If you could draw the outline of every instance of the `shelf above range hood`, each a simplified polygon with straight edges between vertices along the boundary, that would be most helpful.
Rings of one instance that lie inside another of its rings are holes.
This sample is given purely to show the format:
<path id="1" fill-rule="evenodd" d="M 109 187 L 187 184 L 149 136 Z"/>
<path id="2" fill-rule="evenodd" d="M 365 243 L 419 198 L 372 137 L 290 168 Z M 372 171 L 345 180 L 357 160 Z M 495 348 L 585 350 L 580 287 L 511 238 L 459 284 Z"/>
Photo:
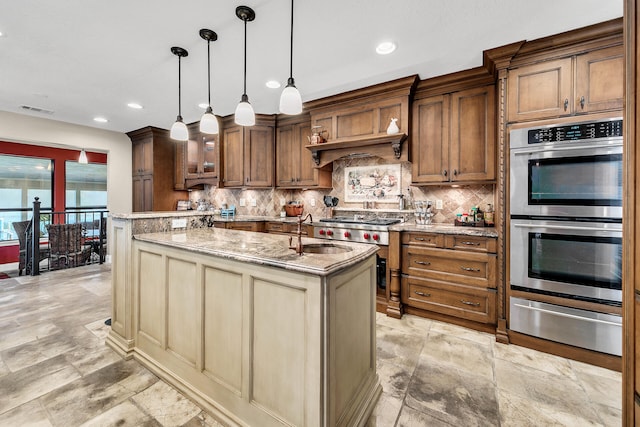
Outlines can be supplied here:
<path id="1" fill-rule="evenodd" d="M 316 167 L 321 168 L 340 158 L 351 157 L 363 157 L 374 156 L 389 160 L 409 161 L 407 144 L 404 144 L 408 136 L 404 133 L 390 134 L 386 134 L 374 136 L 368 135 L 360 137 L 352 137 L 341 140 L 336 140 L 320 144 L 308 145 L 305 147 L 310 150 Z"/>

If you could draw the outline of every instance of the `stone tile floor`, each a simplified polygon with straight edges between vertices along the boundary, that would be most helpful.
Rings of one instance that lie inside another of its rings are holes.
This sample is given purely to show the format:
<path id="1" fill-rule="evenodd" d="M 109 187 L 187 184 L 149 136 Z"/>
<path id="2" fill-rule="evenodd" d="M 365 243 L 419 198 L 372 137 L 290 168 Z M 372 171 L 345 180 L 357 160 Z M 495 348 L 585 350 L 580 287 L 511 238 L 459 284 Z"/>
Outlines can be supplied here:
<path id="1" fill-rule="evenodd" d="M 111 316 L 110 270 L 108 265 L 93 265 L 74 269 L 45 273 L 40 276 L 0 280 L 0 426 L 221 426 L 218 422 L 190 401 L 134 361 L 124 361 L 103 344 L 108 330 L 103 321 Z M 397 320 L 378 314 L 378 371 L 384 391 L 368 423 L 369 427 L 400 426 L 619 426 L 621 422 L 621 377 L 619 373 L 516 346 L 496 343 L 492 335 L 409 315 Z"/>

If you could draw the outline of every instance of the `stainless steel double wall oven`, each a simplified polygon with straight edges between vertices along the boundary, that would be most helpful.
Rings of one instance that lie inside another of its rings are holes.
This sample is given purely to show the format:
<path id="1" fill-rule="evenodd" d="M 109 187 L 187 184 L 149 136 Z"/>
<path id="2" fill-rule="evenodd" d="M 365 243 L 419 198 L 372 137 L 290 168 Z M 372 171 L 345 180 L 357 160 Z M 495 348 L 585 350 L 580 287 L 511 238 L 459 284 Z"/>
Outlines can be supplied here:
<path id="1" fill-rule="evenodd" d="M 518 332 L 608 354 L 621 355 L 622 335 L 620 309 L 622 298 L 622 118 L 511 130 L 510 136 L 510 275 L 509 328 Z"/>

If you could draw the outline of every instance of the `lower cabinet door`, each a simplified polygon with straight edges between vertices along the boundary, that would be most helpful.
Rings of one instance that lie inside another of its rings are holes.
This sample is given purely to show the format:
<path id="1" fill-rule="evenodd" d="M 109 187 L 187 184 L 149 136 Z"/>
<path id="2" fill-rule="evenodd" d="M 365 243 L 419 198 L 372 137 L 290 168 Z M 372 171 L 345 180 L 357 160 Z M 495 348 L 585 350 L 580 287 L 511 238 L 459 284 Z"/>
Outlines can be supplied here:
<path id="1" fill-rule="evenodd" d="M 408 306 L 483 323 L 496 324 L 496 291 L 492 289 L 481 289 L 434 280 L 405 276 L 402 280 L 402 302 Z"/>

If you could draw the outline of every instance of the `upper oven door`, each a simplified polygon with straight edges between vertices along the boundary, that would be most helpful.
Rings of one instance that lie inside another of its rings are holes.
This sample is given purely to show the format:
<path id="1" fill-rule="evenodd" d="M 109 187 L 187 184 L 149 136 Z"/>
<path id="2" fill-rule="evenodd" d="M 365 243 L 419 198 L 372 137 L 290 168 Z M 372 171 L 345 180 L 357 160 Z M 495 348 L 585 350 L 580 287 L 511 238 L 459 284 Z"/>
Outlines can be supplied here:
<path id="1" fill-rule="evenodd" d="M 622 227 L 620 223 L 605 223 L 562 221 L 546 221 L 512 218 L 510 230 L 510 281 L 512 288 L 556 294 L 563 296 L 583 298 L 594 300 L 621 302 L 622 292 Z"/>
<path id="2" fill-rule="evenodd" d="M 622 138 L 590 144 L 566 143 L 559 146 L 549 145 L 512 149 L 510 160 L 510 210 L 512 215 L 576 217 L 617 219 L 622 218 Z"/>

